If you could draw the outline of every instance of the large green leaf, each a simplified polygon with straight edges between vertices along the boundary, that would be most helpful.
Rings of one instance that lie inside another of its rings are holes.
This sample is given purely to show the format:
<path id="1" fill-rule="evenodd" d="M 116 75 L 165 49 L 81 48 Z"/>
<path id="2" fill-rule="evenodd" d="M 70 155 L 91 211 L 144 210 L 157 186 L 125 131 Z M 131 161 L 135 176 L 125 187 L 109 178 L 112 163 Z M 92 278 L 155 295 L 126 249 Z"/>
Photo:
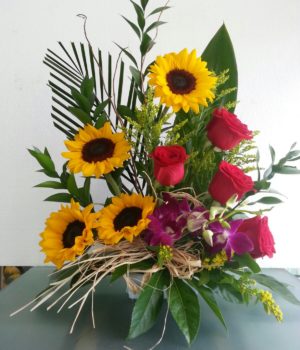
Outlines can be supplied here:
<path id="1" fill-rule="evenodd" d="M 151 279 L 144 288 L 136 302 L 133 310 L 130 328 L 128 336 L 129 340 L 130 339 L 134 338 L 144 333 L 152 327 L 157 319 L 160 310 L 163 302 L 163 291 L 164 287 L 168 284 L 168 276 L 165 271 L 161 271 L 152 275 Z"/>
<path id="2" fill-rule="evenodd" d="M 209 288 L 202 285 L 203 286 L 198 285 L 195 283 L 191 285 L 196 288 L 196 289 L 207 304 L 226 329 L 227 329 L 224 319 L 216 300 L 214 296 L 214 295 L 213 291 Z"/>
<path id="3" fill-rule="evenodd" d="M 276 293 L 289 302 L 293 304 L 298 305 L 300 306 L 300 302 L 287 287 L 286 285 L 280 282 L 274 278 L 274 277 L 263 274 L 255 274 L 250 277 L 252 278 L 258 282 L 258 283 L 267 287 Z"/>
<path id="4" fill-rule="evenodd" d="M 213 71 L 217 74 L 220 74 L 223 70 L 229 69 L 229 79 L 220 87 L 223 89 L 238 87 L 238 77 L 237 66 L 233 46 L 230 37 L 226 28 L 225 24 L 223 24 L 209 43 L 204 51 L 202 55 L 202 59 L 207 62 L 209 70 Z M 223 102 L 224 104 L 231 101 L 236 101 L 237 97 L 237 90 L 236 90 L 225 96 Z M 233 112 L 234 108 L 231 109 Z"/>
<path id="5" fill-rule="evenodd" d="M 253 258 L 247 253 L 242 255 L 236 255 L 235 253 L 233 260 L 238 262 L 240 267 L 248 267 L 251 271 L 255 273 L 259 273 L 261 270 L 259 266 Z"/>
<path id="6" fill-rule="evenodd" d="M 171 313 L 179 328 L 184 335 L 188 343 L 191 344 L 196 337 L 198 333 L 200 325 L 200 307 L 198 298 L 193 289 L 186 283 L 180 279 L 174 278 L 173 282 L 170 289 L 169 298 L 169 306 Z"/>

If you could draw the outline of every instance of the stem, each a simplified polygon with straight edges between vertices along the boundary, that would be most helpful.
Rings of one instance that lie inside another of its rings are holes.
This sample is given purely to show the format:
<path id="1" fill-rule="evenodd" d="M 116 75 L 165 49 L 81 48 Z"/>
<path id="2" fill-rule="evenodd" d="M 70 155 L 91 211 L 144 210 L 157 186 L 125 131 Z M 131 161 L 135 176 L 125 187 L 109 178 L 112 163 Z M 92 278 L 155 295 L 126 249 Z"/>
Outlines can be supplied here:
<path id="1" fill-rule="evenodd" d="M 114 179 L 111 174 L 107 174 L 104 176 L 107 182 L 111 187 L 114 195 L 115 195 L 119 196 L 121 193 L 121 191 L 117 183 Z"/>

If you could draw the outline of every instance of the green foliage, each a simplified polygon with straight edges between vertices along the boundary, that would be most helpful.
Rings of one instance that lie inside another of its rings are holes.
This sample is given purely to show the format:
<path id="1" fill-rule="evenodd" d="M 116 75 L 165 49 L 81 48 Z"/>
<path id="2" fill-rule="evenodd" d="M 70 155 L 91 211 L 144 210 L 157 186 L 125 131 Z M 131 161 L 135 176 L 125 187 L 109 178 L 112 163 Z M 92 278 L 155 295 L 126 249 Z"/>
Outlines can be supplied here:
<path id="1" fill-rule="evenodd" d="M 192 287 L 179 278 L 174 278 L 171 285 L 168 300 L 169 308 L 173 317 L 179 328 L 185 337 L 189 345 L 193 342 L 197 335 L 199 331 L 200 323 L 200 306 L 198 298 Z"/>
<path id="2" fill-rule="evenodd" d="M 192 132 L 184 136 L 186 137 L 181 137 L 181 133 L 180 132 L 183 128 L 188 122 L 188 119 L 185 119 L 172 127 L 174 128 L 169 129 L 166 136 L 166 140 L 165 144 L 168 145 L 172 145 L 176 144 L 181 145 L 185 145 L 188 141 L 192 134 Z"/>
<path id="3" fill-rule="evenodd" d="M 59 193 L 52 195 L 46 198 L 45 201 L 55 202 L 70 203 L 72 196 L 68 193 Z"/>
<path id="4" fill-rule="evenodd" d="M 246 254 L 240 255 L 235 254 L 233 258 L 233 261 L 236 261 L 239 265 L 240 268 L 247 267 L 254 273 L 259 273 L 261 270 L 259 266 L 253 258 L 247 253 Z"/>
<path id="5" fill-rule="evenodd" d="M 159 19 L 162 13 L 170 7 L 167 6 L 159 7 L 151 11 L 151 12 L 147 17 L 146 12 L 146 8 L 149 1 L 141 1 L 141 6 L 134 1 L 130 0 L 134 8 L 137 18 L 137 25 L 133 22 L 126 18 L 127 17 L 122 16 L 124 19 L 130 26 L 140 39 L 140 51 L 143 58 L 146 54 L 146 53 L 150 51 L 154 44 L 155 44 L 153 38 L 150 37 L 148 33 L 153 30 L 166 23 L 167 22 L 160 21 Z M 153 15 L 158 13 L 158 19 L 150 24 L 146 26 L 146 19 Z"/>
<path id="6" fill-rule="evenodd" d="M 91 47 L 80 44 L 78 48 L 73 42 L 68 50 L 60 41 L 59 43 L 63 51 L 63 55 L 48 50 L 44 62 L 51 69 L 51 79 L 49 83 L 53 96 L 52 116 L 55 127 L 65 134 L 69 139 L 73 139 L 79 128 L 86 124 L 93 124 L 99 129 L 109 117 L 112 109 L 113 91 L 112 85 L 118 82 L 118 88 L 115 97 L 118 103 L 121 103 L 123 96 L 123 89 L 124 63 L 120 61 L 120 69 L 113 74 L 113 63 L 111 55 L 108 53 L 108 61 L 107 70 L 102 61 L 102 52 L 98 50 L 98 56 L 93 51 Z M 132 94 L 124 97 L 132 104 Z M 96 70 L 95 65 L 98 66 Z"/>
<path id="7" fill-rule="evenodd" d="M 61 175 L 58 174 L 55 168 L 55 166 L 46 147 L 44 152 L 40 151 L 37 147 L 32 150 L 29 150 L 30 154 L 37 159 L 37 160 L 42 167 L 40 171 L 49 177 L 58 179 L 58 181 L 46 181 L 39 184 L 34 187 L 49 188 L 63 190 L 67 190 L 69 193 L 57 193 L 46 198 L 45 201 L 68 203 L 70 202 L 72 198 L 80 203 L 84 207 L 93 202 L 90 193 L 90 178 L 86 178 L 84 184 L 82 188 L 78 188 L 74 174 L 71 174 L 67 171 L 66 164 L 63 167 Z"/>
<path id="8" fill-rule="evenodd" d="M 154 40 L 157 34 L 157 31 L 159 27 L 166 23 L 166 22 L 160 20 L 162 13 L 170 7 L 167 6 L 159 7 L 151 11 L 149 15 L 146 14 L 146 10 L 148 3 L 146 0 L 140 1 L 141 5 L 131 0 L 136 16 L 137 24 L 130 20 L 124 16 L 122 16 L 124 19 L 139 38 L 139 48 L 141 56 L 140 63 L 141 61 L 140 67 L 138 67 L 137 61 L 130 52 L 126 49 L 117 44 L 130 60 L 134 63 L 135 67 L 130 67 L 131 72 L 136 84 L 137 91 L 140 101 L 143 102 L 144 82 L 144 77 L 146 76 L 147 68 L 144 72 L 144 66 L 145 58 L 148 52 L 152 49 L 155 44 Z M 149 24 L 147 23 L 148 19 L 157 13 L 158 19 Z M 155 30 L 154 36 L 149 35 Z"/>
<path id="9" fill-rule="evenodd" d="M 243 140 L 235 147 L 224 154 L 224 160 L 232 164 L 237 166 L 242 169 L 245 173 L 250 172 L 256 169 L 257 151 L 257 147 L 254 138 L 250 140 Z M 260 133 L 257 131 L 253 132 L 253 137 L 257 136 Z"/>
<path id="10" fill-rule="evenodd" d="M 193 187 L 197 194 L 200 194 L 207 191 L 208 186 L 213 176 L 217 170 L 218 165 L 223 158 L 223 152 L 214 152 L 213 148 L 209 146 L 206 134 L 206 127 L 211 118 L 211 114 L 213 110 L 221 105 L 231 103 L 236 103 L 236 101 L 229 102 L 229 98 L 236 89 L 236 87 L 227 87 L 230 78 L 228 69 L 223 69 L 218 76 L 216 91 L 216 97 L 212 105 L 208 107 L 202 107 L 199 116 L 191 112 L 185 113 L 182 111 L 178 112 L 172 129 L 168 132 L 172 137 L 167 138 L 168 143 L 175 142 L 185 147 L 187 151 L 191 156 L 187 164 L 186 175 L 181 187 Z M 246 155 L 247 161 L 252 160 L 252 156 Z M 240 156 L 237 149 L 236 157 Z"/>
<path id="11" fill-rule="evenodd" d="M 199 284 L 199 281 L 191 280 L 188 283 L 190 284 L 192 288 L 194 288 L 197 292 L 207 304 L 212 311 L 216 316 L 225 328 L 226 329 L 227 328 L 223 316 L 215 298 L 213 291 L 209 288 L 204 286 L 204 285 Z"/>
<path id="12" fill-rule="evenodd" d="M 150 260 L 145 260 L 140 262 L 128 265 L 126 264 L 123 265 L 114 270 L 111 276 L 110 282 L 112 283 L 127 273 L 130 273 L 131 270 L 145 270 L 149 269 L 153 266 L 154 262 L 152 259 L 148 259 Z"/>
<path id="13" fill-rule="evenodd" d="M 133 308 L 131 323 L 129 332 L 128 337 L 130 339 L 134 338 L 144 333 L 152 327 L 157 319 L 162 306 L 163 300 L 163 292 L 164 288 L 168 285 L 169 281 L 169 277 L 166 271 L 160 271 L 153 274 L 151 278 L 147 284 L 143 289 Z"/>
<path id="14" fill-rule="evenodd" d="M 300 169 L 294 166 L 289 165 L 288 163 L 300 160 L 300 150 L 295 150 L 296 143 L 294 143 L 290 148 L 286 155 L 277 162 L 279 163 L 275 163 L 275 158 L 276 156 L 274 148 L 270 145 L 270 151 L 272 163 L 271 164 L 264 173 L 263 178 L 263 179 L 268 181 L 269 180 L 273 178 L 275 174 L 287 174 L 291 175 L 296 174 L 300 174 Z"/>
<path id="15" fill-rule="evenodd" d="M 55 166 L 47 149 L 46 147 L 43 152 L 38 149 L 39 148 L 34 147 L 34 149 L 28 149 L 29 153 L 37 160 L 42 167 L 41 172 L 45 173 L 46 175 L 50 177 L 56 178 L 59 176 L 58 175 L 55 169 Z"/>
<path id="16" fill-rule="evenodd" d="M 224 90 L 235 88 L 231 92 L 223 96 L 222 101 L 224 106 L 229 102 L 235 102 L 237 98 L 238 76 L 236 61 L 234 51 L 230 37 L 226 28 L 225 24 L 223 24 L 215 35 L 211 40 L 202 54 L 202 59 L 208 63 L 209 70 L 214 71 L 218 75 L 225 70 L 229 70 L 229 77 L 223 85 L 222 89 L 226 89 Z M 232 107 L 230 111 L 234 111 L 234 107 Z"/>
<path id="17" fill-rule="evenodd" d="M 142 139 L 143 146 L 143 150 L 141 152 L 151 153 L 152 150 L 158 145 L 159 145 L 163 127 L 167 121 L 170 117 L 170 114 L 166 114 L 159 117 L 158 116 L 159 107 L 154 104 L 154 92 L 152 89 L 148 89 L 146 93 L 144 104 L 141 105 L 141 107 L 135 110 L 134 117 L 124 116 L 131 125 L 131 128 L 124 130 L 127 134 L 127 136 L 132 142 L 135 149 L 135 153 L 139 152 L 138 148 L 139 148 L 140 144 L 140 139 Z"/>
<path id="18" fill-rule="evenodd" d="M 286 285 L 278 281 L 278 280 L 271 276 L 263 274 L 255 274 L 250 277 L 260 284 L 265 286 L 267 287 L 286 300 L 291 303 L 296 305 L 300 305 L 300 302 L 294 295 L 287 287 Z"/>

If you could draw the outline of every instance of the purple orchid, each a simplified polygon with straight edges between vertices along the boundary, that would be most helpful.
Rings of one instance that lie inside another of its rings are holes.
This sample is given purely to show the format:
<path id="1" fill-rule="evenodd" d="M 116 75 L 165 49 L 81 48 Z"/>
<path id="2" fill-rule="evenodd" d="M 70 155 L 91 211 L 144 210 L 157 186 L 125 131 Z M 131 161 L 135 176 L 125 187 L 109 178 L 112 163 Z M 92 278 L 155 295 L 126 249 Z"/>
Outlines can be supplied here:
<path id="1" fill-rule="evenodd" d="M 233 250 L 237 255 L 241 255 L 245 253 L 249 252 L 253 250 L 253 244 L 247 235 L 243 233 L 238 231 L 240 227 L 244 220 L 240 219 L 229 222 L 230 228 L 225 228 L 218 222 L 211 223 L 209 226 L 209 230 L 210 230 L 214 233 L 213 238 L 213 246 L 211 249 L 211 253 L 216 253 L 224 249 L 229 260 L 232 255 Z"/>
<path id="2" fill-rule="evenodd" d="M 144 235 L 145 240 L 152 246 L 163 245 L 173 246 L 174 242 L 180 238 L 185 227 L 187 222 L 187 216 L 190 211 L 190 208 L 187 199 L 178 200 L 173 196 L 167 193 L 163 194 L 164 204 L 154 210 L 153 214 L 148 216 L 151 221 Z"/>

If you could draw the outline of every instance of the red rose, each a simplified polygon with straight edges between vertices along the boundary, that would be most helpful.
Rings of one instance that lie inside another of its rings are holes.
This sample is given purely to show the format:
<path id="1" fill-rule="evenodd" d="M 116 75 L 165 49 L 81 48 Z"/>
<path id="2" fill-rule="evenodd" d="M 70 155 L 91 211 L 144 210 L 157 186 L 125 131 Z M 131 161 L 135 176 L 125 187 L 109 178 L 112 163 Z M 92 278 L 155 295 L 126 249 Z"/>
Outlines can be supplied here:
<path id="1" fill-rule="evenodd" d="M 253 137 L 252 132 L 248 130 L 248 127 L 239 120 L 236 115 L 233 114 L 224 108 L 219 108 L 214 110 L 213 115 L 211 120 L 207 126 L 207 138 L 211 141 L 213 145 L 223 150 L 229 150 L 233 148 L 238 145 L 241 141 L 246 139 L 248 140 Z"/>
<path id="2" fill-rule="evenodd" d="M 245 233 L 250 239 L 253 243 L 254 249 L 250 253 L 253 258 L 258 258 L 263 257 L 267 255 L 270 258 L 272 258 L 274 253 L 276 252 L 274 246 L 274 239 L 268 225 L 268 217 L 263 217 L 258 216 L 248 219 L 246 219 L 239 228 L 239 231 Z"/>
<path id="3" fill-rule="evenodd" d="M 225 161 L 221 161 L 219 168 L 217 172 L 214 176 L 209 186 L 209 192 L 213 199 L 219 202 L 223 205 L 234 195 L 238 195 L 239 200 L 245 193 L 249 191 L 253 188 L 254 184 L 250 176 L 246 175 L 243 171 L 236 166 L 230 164 Z"/>
<path id="4" fill-rule="evenodd" d="M 154 151 L 150 155 L 154 161 L 154 175 L 156 179 L 161 185 L 166 186 L 174 186 L 182 180 L 184 176 L 184 163 L 188 156 L 185 150 L 182 146 L 176 145 L 171 146 L 160 146 L 156 147 Z"/>

